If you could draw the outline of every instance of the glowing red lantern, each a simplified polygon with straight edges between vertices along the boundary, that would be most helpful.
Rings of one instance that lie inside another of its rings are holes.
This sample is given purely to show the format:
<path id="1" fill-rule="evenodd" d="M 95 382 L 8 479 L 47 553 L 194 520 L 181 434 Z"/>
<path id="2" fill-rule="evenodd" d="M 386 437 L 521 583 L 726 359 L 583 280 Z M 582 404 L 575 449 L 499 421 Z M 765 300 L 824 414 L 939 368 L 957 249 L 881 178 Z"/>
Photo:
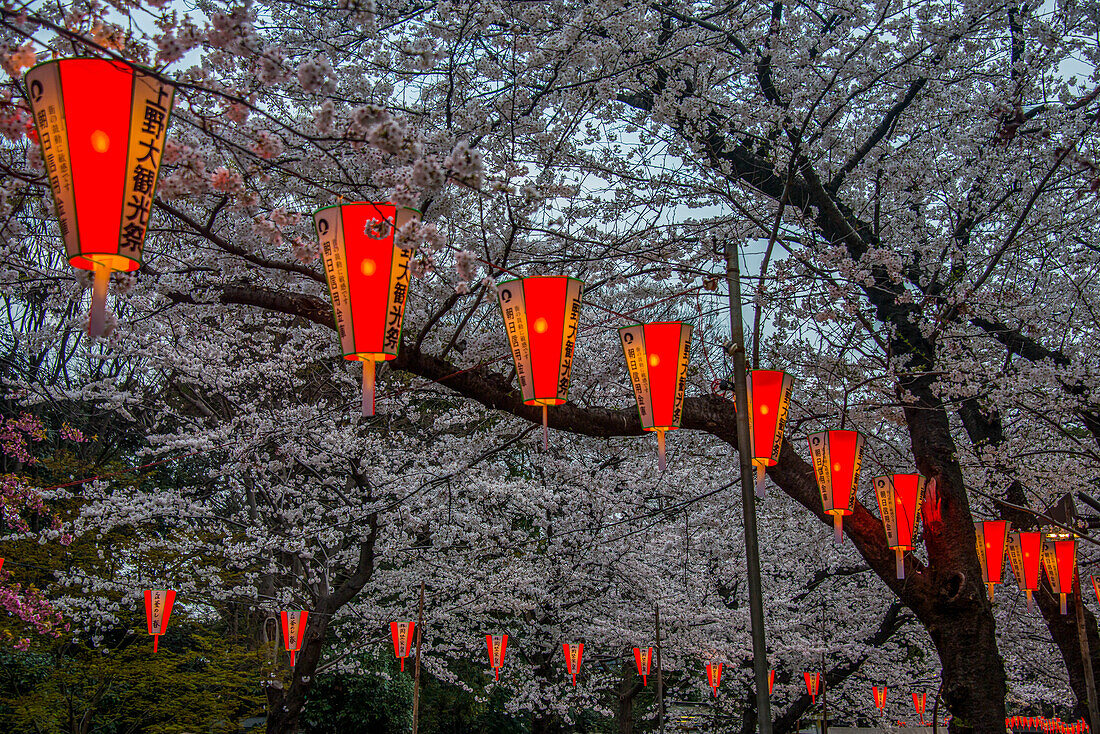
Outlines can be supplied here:
<path id="1" fill-rule="evenodd" d="M 165 632 L 170 616 L 176 594 L 175 590 L 144 590 L 148 634 L 154 636 L 154 654 L 158 649 L 159 637 Z"/>
<path id="2" fill-rule="evenodd" d="M 780 450 L 783 441 L 793 386 L 793 378 L 783 371 L 751 370 L 748 374 L 748 393 L 750 424 L 752 439 L 752 461 L 757 471 L 756 493 L 759 498 L 764 498 L 766 469 L 777 464 Z"/>
<path id="3" fill-rule="evenodd" d="M 410 650 L 415 629 L 415 623 L 411 621 L 405 621 L 401 622 L 391 622 L 391 634 L 394 646 L 396 657 L 400 659 L 400 668 L 403 672 L 405 660 L 410 656 Z"/>
<path id="4" fill-rule="evenodd" d="M 722 663 L 707 663 L 706 668 L 708 682 L 713 691 L 715 697 L 717 697 L 717 691 L 720 684 L 721 677 Z"/>
<path id="5" fill-rule="evenodd" d="M 582 658 L 584 645 L 583 643 L 564 643 L 563 648 L 566 660 L 567 668 L 567 673 L 572 676 L 573 685 L 576 686 L 576 677 L 578 673 Z"/>
<path id="6" fill-rule="evenodd" d="M 281 616 L 282 629 L 285 649 L 290 653 L 292 668 L 296 662 L 296 653 L 301 650 L 308 619 L 308 611 L 304 610 L 282 611 Z"/>
<path id="7" fill-rule="evenodd" d="M 1003 563 L 1007 536 L 1011 525 L 1006 521 L 976 521 L 975 526 L 977 553 L 984 583 L 986 583 L 990 600 L 994 599 L 994 585 L 1002 582 Z"/>
<path id="8" fill-rule="evenodd" d="M 842 430 L 831 430 L 812 434 L 808 438 L 815 474 L 822 499 L 823 511 L 834 517 L 834 541 L 841 544 L 843 538 L 842 517 L 853 513 L 865 438 L 856 431 Z"/>
<path id="9" fill-rule="evenodd" d="M 774 669 L 769 671 L 769 695 L 773 694 L 774 687 L 775 671 Z"/>
<path id="10" fill-rule="evenodd" d="M 884 710 L 887 694 L 887 688 L 885 685 L 880 688 L 876 686 L 873 686 L 873 693 L 875 704 L 875 706 L 881 710 Z"/>
<path id="11" fill-rule="evenodd" d="M 812 673 L 804 672 L 804 677 L 808 694 L 811 696 L 812 702 L 816 703 L 816 695 L 818 694 L 820 685 L 820 673 L 818 672 Z"/>
<path id="12" fill-rule="evenodd" d="M 2 571 L 3 566 L 4 562 L 4 558 L 0 557 L 0 571 Z"/>
<path id="13" fill-rule="evenodd" d="M 507 635 L 486 635 L 491 668 L 494 670 L 496 680 L 499 680 L 499 672 L 503 665 L 507 642 Z"/>
<path id="14" fill-rule="evenodd" d="M 174 87 L 156 78 L 151 71 L 120 62 L 93 58 L 51 60 L 36 66 L 26 73 L 27 88 L 67 257 L 74 268 L 94 271 L 92 307 L 90 313 L 89 334 L 96 338 L 103 333 L 106 297 L 111 271 L 135 271 L 142 265 L 142 255 L 172 104 Z"/>
<path id="15" fill-rule="evenodd" d="M 648 647 L 644 649 L 636 647 L 633 649 L 638 673 L 643 679 L 643 685 L 647 687 L 647 678 L 651 668 L 652 654 L 652 647 Z"/>
<path id="16" fill-rule="evenodd" d="M 1033 592 L 1038 589 L 1042 559 L 1042 547 L 1043 541 L 1042 532 L 1010 532 L 1008 539 L 1008 553 L 1011 567 L 1016 578 L 1019 589 L 1026 592 L 1027 602 L 1029 612 L 1033 611 Z"/>
<path id="17" fill-rule="evenodd" d="M 567 277 L 530 277 L 504 281 L 498 284 L 498 299 L 522 394 L 525 404 L 543 406 L 544 449 L 548 448 L 547 407 L 563 404 L 567 401 L 575 342 L 577 335 L 583 283 L 579 280 Z"/>
<path id="18" fill-rule="evenodd" d="M 1091 579 L 1095 594 L 1097 598 L 1099 605 L 1100 603 L 1100 583 L 1098 583 L 1098 577 L 1092 575 Z M 0 557 L 0 569 L 2 569 L 3 561 Z"/>
<path id="19" fill-rule="evenodd" d="M 919 693 L 913 691 L 912 695 L 915 711 L 918 713 L 922 727 L 924 724 L 924 716 L 926 709 L 926 692 Z"/>
<path id="20" fill-rule="evenodd" d="M 1067 594 L 1072 592 L 1075 567 L 1075 539 L 1066 540 L 1045 540 L 1043 544 L 1042 557 L 1048 580 L 1054 593 L 1059 594 L 1062 614 L 1067 614 Z"/>
<path id="21" fill-rule="evenodd" d="M 896 551 L 897 579 L 904 579 L 904 553 L 913 548 L 913 535 L 928 479 L 918 474 L 894 474 L 876 477 L 874 483 L 882 520 L 886 533 L 888 546 Z"/>
<path id="22" fill-rule="evenodd" d="M 692 326 L 681 322 L 657 322 L 621 328 L 619 331 L 628 371 L 630 375 L 643 430 L 657 432 L 659 468 L 662 472 L 665 467 L 665 431 L 679 429 L 689 361 L 689 348 Z"/>
<path id="23" fill-rule="evenodd" d="M 343 355 L 346 360 L 361 361 L 363 368 L 362 416 L 374 416 L 375 362 L 394 360 L 399 350 L 403 316 L 409 285 L 409 261 L 412 252 L 396 245 L 396 232 L 404 225 L 420 216 L 418 211 L 386 203 L 357 202 L 326 207 L 314 213 L 314 222 L 320 246 Z"/>

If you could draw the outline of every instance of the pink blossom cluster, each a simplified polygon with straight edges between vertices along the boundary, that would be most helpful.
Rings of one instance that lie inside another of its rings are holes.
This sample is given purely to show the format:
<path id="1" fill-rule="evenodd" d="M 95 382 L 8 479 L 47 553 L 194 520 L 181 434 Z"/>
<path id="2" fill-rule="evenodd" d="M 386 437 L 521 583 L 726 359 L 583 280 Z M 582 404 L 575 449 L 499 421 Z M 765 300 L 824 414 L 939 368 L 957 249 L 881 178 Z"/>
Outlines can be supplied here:
<path id="1" fill-rule="evenodd" d="M 16 418 L 6 418 L 0 425 L 0 451 L 22 463 L 29 464 L 36 463 L 36 459 L 30 452 L 30 442 L 39 442 L 45 439 L 46 435 L 45 427 L 40 420 L 29 414 L 24 414 Z"/>
<path id="2" fill-rule="evenodd" d="M 23 588 L 21 584 L 15 583 L 8 585 L 0 585 L 0 608 L 24 622 L 31 625 L 37 634 L 50 636 L 56 638 L 69 628 L 61 613 L 57 611 L 37 588 L 30 586 Z M 16 649 L 25 650 L 29 645 L 29 639 L 23 638 L 16 643 Z"/>
<path id="3" fill-rule="evenodd" d="M 36 61 L 33 42 L 29 41 L 19 48 L 10 48 L 0 51 L 0 65 L 12 78 L 21 79 L 22 69 L 32 67 Z"/>
<path id="4" fill-rule="evenodd" d="M 278 157 L 283 151 L 284 146 L 282 141 L 278 136 L 271 132 L 266 130 L 261 130 L 257 134 L 252 146 L 252 151 L 258 156 L 266 160 L 270 160 Z"/>
<path id="5" fill-rule="evenodd" d="M 330 62 L 325 56 L 318 55 L 301 63 L 297 70 L 297 78 L 303 90 L 308 93 L 319 91 L 327 91 L 332 85 L 331 77 L 333 70 Z"/>

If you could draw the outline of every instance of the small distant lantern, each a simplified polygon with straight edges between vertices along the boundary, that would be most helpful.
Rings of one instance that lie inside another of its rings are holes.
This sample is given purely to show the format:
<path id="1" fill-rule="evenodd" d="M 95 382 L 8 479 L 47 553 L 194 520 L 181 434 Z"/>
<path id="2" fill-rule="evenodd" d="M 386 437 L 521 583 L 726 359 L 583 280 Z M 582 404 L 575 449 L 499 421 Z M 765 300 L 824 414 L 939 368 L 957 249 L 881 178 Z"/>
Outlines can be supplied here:
<path id="1" fill-rule="evenodd" d="M 834 516 L 834 541 L 839 544 L 843 538 L 842 518 L 853 513 L 865 439 L 859 432 L 847 430 L 830 430 L 810 435 L 808 440 L 815 473 L 825 513 Z"/>
<path id="2" fill-rule="evenodd" d="M 496 680 L 499 680 L 500 669 L 502 668 L 507 644 L 507 635 L 486 635 L 487 644 L 491 667 L 494 671 Z"/>
<path id="3" fill-rule="evenodd" d="M 1043 544 L 1042 557 L 1048 580 L 1054 593 L 1060 596 L 1061 614 L 1067 614 L 1067 594 L 1072 592 L 1075 567 L 1075 539 L 1067 540 L 1045 540 Z"/>
<path id="4" fill-rule="evenodd" d="M 873 693 L 876 709 L 884 710 L 887 694 L 887 688 L 885 685 L 881 687 L 873 686 Z"/>
<path id="5" fill-rule="evenodd" d="M 158 649 L 159 637 L 164 634 L 167 627 L 176 595 L 174 590 L 154 590 L 144 590 L 145 605 L 147 616 L 147 622 L 148 634 L 154 637 L 154 654 Z"/>
<path id="6" fill-rule="evenodd" d="M 576 678 L 581 664 L 584 645 L 583 643 L 564 643 L 563 648 L 566 660 L 567 669 L 567 673 L 572 676 L 573 685 L 576 686 Z"/>
<path id="7" fill-rule="evenodd" d="M 812 703 L 816 703 L 816 695 L 818 695 L 820 684 L 820 672 L 811 673 L 809 672 L 804 672 L 804 677 L 808 694 L 811 696 Z"/>
<path id="8" fill-rule="evenodd" d="M 628 370 L 633 387 L 642 427 L 646 431 L 657 432 L 659 465 L 661 471 L 665 470 L 665 431 L 679 429 L 689 361 L 689 350 L 692 326 L 681 322 L 657 322 L 621 328 L 619 332 Z"/>
<path id="9" fill-rule="evenodd" d="M 404 670 L 405 661 L 410 655 L 410 650 L 415 629 L 415 623 L 411 621 L 403 621 L 401 622 L 391 622 L 391 633 L 396 657 L 400 660 L 400 670 Z"/>
<path id="10" fill-rule="evenodd" d="M 419 211 L 389 203 L 356 202 L 322 208 L 313 214 L 334 313 L 335 324 L 344 358 L 350 361 L 361 361 L 363 368 L 362 415 L 367 417 L 375 415 L 375 362 L 396 359 L 400 346 L 403 316 L 409 288 L 411 252 L 397 245 L 396 232 L 407 223 L 420 217 Z"/>
<path id="11" fill-rule="evenodd" d="M 541 406 L 543 410 L 544 450 L 548 448 L 547 407 L 564 404 L 567 400 L 581 304 L 582 281 L 567 277 L 530 277 L 504 281 L 498 284 L 497 294 L 524 404 Z"/>
<path id="12" fill-rule="evenodd" d="M 281 611 L 282 630 L 285 650 L 290 654 L 292 668 L 296 663 L 296 653 L 301 650 L 308 619 L 308 610 L 296 610 L 294 611 Z"/>
<path id="13" fill-rule="evenodd" d="M 652 647 L 643 648 L 635 647 L 633 649 L 638 673 L 643 679 L 643 685 L 647 687 L 647 678 L 651 668 L 652 656 Z"/>
<path id="14" fill-rule="evenodd" d="M 874 483 L 882 520 L 887 538 L 887 545 L 895 551 L 897 579 L 905 579 L 904 560 L 905 552 L 913 549 L 913 535 L 928 479 L 918 474 L 894 474 L 876 477 Z"/>
<path id="15" fill-rule="evenodd" d="M 0 571 L 2 571 L 3 566 L 4 562 L 4 558 L 0 557 Z"/>
<path id="16" fill-rule="evenodd" d="M 707 663 L 706 668 L 708 682 L 713 692 L 715 698 L 716 698 L 721 679 L 722 663 Z"/>
<path id="17" fill-rule="evenodd" d="M 1099 604 L 1100 604 L 1100 581 L 1097 576 L 1092 576 L 1091 580 L 1094 590 L 1096 596 Z M 0 559 L 0 569 L 2 569 L 3 559 Z"/>
<path id="18" fill-rule="evenodd" d="M 769 685 L 769 695 L 773 695 L 774 688 L 775 670 L 773 669 L 769 671 L 769 679 L 768 677 Z"/>
<path id="19" fill-rule="evenodd" d="M 922 727 L 924 724 L 924 716 L 926 709 L 926 702 L 927 692 L 918 693 L 913 691 L 912 697 L 915 710 L 918 714 Z"/>
<path id="20" fill-rule="evenodd" d="M 756 469 L 756 496 L 764 498 L 766 469 L 777 464 L 784 435 L 793 387 L 793 378 L 783 371 L 761 370 L 751 370 L 748 374 L 748 391 L 750 426 L 752 441 L 752 462 Z"/>
<path id="21" fill-rule="evenodd" d="M 1041 532 L 1010 532 L 1008 538 L 1008 553 L 1011 567 L 1016 578 L 1019 589 L 1026 592 L 1028 611 L 1033 612 L 1033 593 L 1039 588 L 1040 571 L 1042 563 L 1042 550 L 1043 538 Z"/>
<path id="22" fill-rule="evenodd" d="M 96 338 L 104 332 L 106 294 L 112 270 L 130 272 L 139 269 L 172 106 L 174 87 L 158 79 L 152 71 L 118 61 L 93 58 L 72 58 L 43 62 L 26 73 L 28 94 L 69 264 L 76 268 L 93 271 L 93 292 L 88 334 Z"/>
<path id="23" fill-rule="evenodd" d="M 977 553 L 983 577 L 983 582 L 987 585 L 990 601 L 994 600 L 994 585 L 1002 582 L 1002 575 L 1006 541 L 1011 524 L 1006 521 L 975 521 L 975 528 Z"/>

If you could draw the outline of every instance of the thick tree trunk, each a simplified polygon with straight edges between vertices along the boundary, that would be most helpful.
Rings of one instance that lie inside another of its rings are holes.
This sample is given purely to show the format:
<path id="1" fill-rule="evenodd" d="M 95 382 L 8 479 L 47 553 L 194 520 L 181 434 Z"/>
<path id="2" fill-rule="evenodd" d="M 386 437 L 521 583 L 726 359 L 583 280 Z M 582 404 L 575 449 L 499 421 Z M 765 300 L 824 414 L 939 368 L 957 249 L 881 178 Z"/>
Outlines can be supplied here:
<path id="1" fill-rule="evenodd" d="M 643 687 L 641 678 L 637 674 L 629 653 L 623 668 L 623 676 L 617 694 L 618 705 L 616 713 L 616 729 L 619 734 L 633 734 L 633 702 Z"/>
<path id="2" fill-rule="evenodd" d="M 299 719 L 313 682 L 315 673 L 322 654 L 325 635 L 332 612 L 332 598 L 328 597 L 318 604 L 318 608 L 310 614 L 301 649 L 297 654 L 290 686 L 285 690 L 277 683 L 270 683 L 266 690 L 268 705 L 267 734 L 296 734 L 299 730 Z"/>

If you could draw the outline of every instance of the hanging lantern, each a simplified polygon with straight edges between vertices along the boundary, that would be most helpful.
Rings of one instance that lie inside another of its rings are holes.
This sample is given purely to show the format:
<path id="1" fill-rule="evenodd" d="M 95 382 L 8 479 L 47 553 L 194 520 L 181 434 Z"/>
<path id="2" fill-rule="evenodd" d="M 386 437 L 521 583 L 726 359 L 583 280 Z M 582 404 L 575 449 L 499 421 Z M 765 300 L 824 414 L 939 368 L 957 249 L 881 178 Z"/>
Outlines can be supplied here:
<path id="1" fill-rule="evenodd" d="M 865 439 L 859 432 L 846 430 L 832 430 L 811 434 L 808 440 L 815 473 L 825 513 L 834 516 L 834 541 L 839 544 L 843 538 L 842 517 L 853 513 Z"/>
<path id="2" fill-rule="evenodd" d="M 657 322 L 621 328 L 619 332 L 628 370 L 630 376 L 643 429 L 657 432 L 659 465 L 661 471 L 665 470 L 665 431 L 679 429 L 689 361 L 689 348 L 692 326 L 681 322 Z"/>
<path id="3" fill-rule="evenodd" d="M 644 649 L 636 647 L 633 649 L 638 673 L 643 679 L 643 685 L 647 687 L 647 678 L 651 668 L 652 656 L 652 647 L 648 647 Z"/>
<path id="4" fill-rule="evenodd" d="M 924 716 L 926 709 L 926 692 L 919 693 L 913 691 L 912 696 L 915 710 L 918 714 L 920 719 L 921 725 L 924 726 Z"/>
<path id="5" fill-rule="evenodd" d="M 2 571 L 3 566 L 4 562 L 4 558 L 0 557 L 0 571 Z"/>
<path id="6" fill-rule="evenodd" d="M 396 245 L 396 231 L 421 215 L 415 210 L 386 203 L 357 202 L 326 207 L 315 212 L 314 220 L 334 312 L 335 323 L 345 360 L 363 362 L 362 416 L 374 416 L 375 362 L 394 360 L 399 350 L 403 317 L 410 279 L 409 262 L 412 252 Z"/>
<path id="7" fill-rule="evenodd" d="M 410 656 L 410 650 L 413 636 L 415 629 L 415 623 L 411 621 L 404 621 L 402 622 L 391 622 L 391 634 L 393 641 L 396 657 L 400 659 L 400 668 L 403 672 L 405 660 Z"/>
<path id="8" fill-rule="evenodd" d="M 713 691 L 715 699 L 717 696 L 717 691 L 720 684 L 721 677 L 722 663 L 707 663 L 706 668 L 708 682 Z"/>
<path id="9" fill-rule="evenodd" d="M 769 695 L 773 695 L 774 686 L 775 670 L 773 669 L 769 671 Z"/>
<path id="10" fill-rule="evenodd" d="M 756 496 L 764 498 L 766 469 L 777 464 L 780 450 L 783 441 L 793 386 L 793 378 L 783 371 L 761 370 L 751 370 L 748 374 L 748 393 L 750 425 L 752 440 L 752 462 L 756 469 Z"/>
<path id="11" fill-rule="evenodd" d="M 1016 578 L 1019 589 L 1026 592 L 1027 603 L 1029 612 L 1033 611 L 1033 594 L 1039 587 L 1040 570 L 1042 562 L 1042 546 L 1043 540 L 1041 532 L 1011 532 L 1008 537 L 1007 547 L 1011 567 Z"/>
<path id="12" fill-rule="evenodd" d="M 897 579 L 904 579 L 904 553 L 913 548 L 913 535 L 928 479 L 918 474 L 894 474 L 876 477 L 874 483 L 882 520 L 886 533 L 888 547 L 894 549 L 896 555 Z"/>
<path id="13" fill-rule="evenodd" d="M 1092 575 L 1091 580 L 1094 590 L 1096 596 L 1099 604 L 1100 604 L 1100 583 L 1098 583 L 1098 577 Z M 3 561 L 0 557 L 0 569 L 2 569 Z"/>
<path id="14" fill-rule="evenodd" d="M 1054 593 L 1060 596 L 1061 614 L 1067 614 L 1067 594 L 1072 592 L 1075 567 L 1075 540 L 1045 540 L 1043 544 L 1042 557 L 1048 580 Z"/>
<path id="15" fill-rule="evenodd" d="M 565 655 L 567 667 L 567 673 L 572 676 L 573 685 L 576 686 L 576 679 L 582 659 L 584 644 L 580 643 L 571 644 L 569 643 L 564 643 L 563 648 Z"/>
<path id="16" fill-rule="evenodd" d="M 305 610 L 281 611 L 282 630 L 285 648 L 290 654 L 292 668 L 296 662 L 296 653 L 301 650 L 309 612 Z"/>
<path id="17" fill-rule="evenodd" d="M 820 680 L 820 673 L 818 672 L 812 673 L 804 672 L 804 677 L 808 693 L 811 697 L 812 703 L 816 703 L 816 696 L 819 692 Z"/>
<path id="18" fill-rule="evenodd" d="M 507 642 L 507 635 L 486 635 L 491 668 L 494 670 L 496 680 L 499 680 L 499 672 L 503 665 Z"/>
<path id="19" fill-rule="evenodd" d="M 1002 573 L 1006 541 L 1010 526 L 1008 521 L 975 521 L 977 553 L 983 577 L 983 582 L 987 585 L 990 601 L 994 600 L 994 585 L 1002 582 Z"/>
<path id="20" fill-rule="evenodd" d="M 27 89 L 66 254 L 72 267 L 94 271 L 89 333 L 94 339 L 103 333 L 106 297 L 111 271 L 130 272 L 139 269 L 173 100 L 174 87 L 156 78 L 151 71 L 120 62 L 93 58 L 76 58 L 46 61 L 26 73 Z"/>
<path id="21" fill-rule="evenodd" d="M 176 594 L 175 590 L 144 590 L 148 634 L 154 636 L 154 654 L 158 649 L 159 637 L 164 634 L 170 617 Z"/>
<path id="22" fill-rule="evenodd" d="M 873 693 L 876 709 L 884 710 L 887 693 L 887 688 L 885 685 L 880 688 L 876 686 L 873 686 Z"/>
<path id="23" fill-rule="evenodd" d="M 498 299 L 524 403 L 541 406 L 543 410 L 544 450 L 548 448 L 547 406 L 562 405 L 567 401 L 575 342 L 578 328 L 583 282 L 567 277 L 529 277 L 504 281 L 498 284 Z"/>

